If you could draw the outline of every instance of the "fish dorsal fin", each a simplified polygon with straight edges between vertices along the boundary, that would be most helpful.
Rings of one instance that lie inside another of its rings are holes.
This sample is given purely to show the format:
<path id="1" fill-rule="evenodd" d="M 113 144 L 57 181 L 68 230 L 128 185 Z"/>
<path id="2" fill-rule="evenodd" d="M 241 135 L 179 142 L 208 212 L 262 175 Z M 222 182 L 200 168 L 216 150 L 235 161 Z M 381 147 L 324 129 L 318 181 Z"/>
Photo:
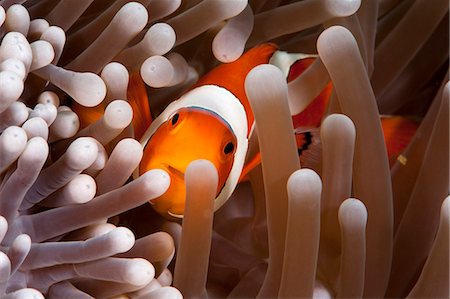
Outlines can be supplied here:
<path id="1" fill-rule="evenodd" d="M 305 127 L 318 127 L 321 123 L 322 119 L 324 116 L 331 96 L 332 86 L 331 81 L 314 100 L 301 112 L 299 114 L 293 115 L 294 128 Z M 298 60 L 293 63 L 290 68 L 287 78 L 288 82 L 292 81 L 302 74 L 314 61 L 317 57 L 307 57 Z"/>
<path id="2" fill-rule="evenodd" d="M 278 67 L 282 72 L 287 79 L 292 72 L 292 66 L 301 61 L 315 61 L 313 60 L 319 56 L 315 54 L 294 53 L 290 53 L 285 51 L 276 51 L 272 56 L 269 63 Z M 305 68 L 310 65 L 308 63 Z M 303 66 L 303 63 L 299 64 Z"/>
<path id="3" fill-rule="evenodd" d="M 138 141 L 142 137 L 144 133 L 150 125 L 152 121 L 148 99 L 146 87 L 139 73 L 140 72 L 133 72 L 130 76 L 127 92 L 128 101 L 132 108 L 133 112 L 133 116 L 132 123 L 134 131 L 135 137 Z"/>

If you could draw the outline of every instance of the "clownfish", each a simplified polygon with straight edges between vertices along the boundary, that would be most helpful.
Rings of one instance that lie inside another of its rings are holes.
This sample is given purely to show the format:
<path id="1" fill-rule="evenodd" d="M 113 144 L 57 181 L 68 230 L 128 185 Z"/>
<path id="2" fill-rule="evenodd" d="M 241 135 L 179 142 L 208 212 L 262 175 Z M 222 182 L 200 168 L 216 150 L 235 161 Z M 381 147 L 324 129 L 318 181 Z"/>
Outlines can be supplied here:
<path id="1" fill-rule="evenodd" d="M 277 48 L 274 44 L 263 44 L 250 49 L 234 62 L 219 65 L 204 76 L 186 93 L 168 105 L 164 111 L 154 119 L 151 118 L 146 88 L 138 72 L 131 75 L 128 90 L 128 100 L 133 109 L 133 127 L 136 139 L 140 140 L 144 150 L 144 154 L 138 170 L 139 175 L 151 169 L 158 168 L 165 170 L 170 176 L 171 183 L 166 193 L 150 202 L 157 212 L 167 218 L 183 218 L 186 192 L 184 178 L 185 171 L 190 162 L 197 159 L 207 159 L 215 165 L 219 178 L 214 210 L 220 208 L 231 195 L 239 181 L 260 162 L 259 152 L 252 159 L 247 158 L 248 140 L 254 120 L 253 114 L 244 89 L 244 82 L 247 75 L 253 68 L 261 64 L 269 63 Z M 305 110 L 293 117 L 294 131 L 301 163 L 308 166 L 309 161 L 320 161 L 320 141 L 316 130 L 310 128 L 318 128 L 326 112 L 332 88 L 331 81 Z M 387 134 L 388 153 L 391 160 L 402 151 L 414 134 L 417 124 L 402 117 L 392 117 L 382 121 L 383 129 Z M 76 105 L 73 110 L 79 115 L 82 128 L 100 118 L 105 107 L 101 104 L 93 108 L 87 108 Z M 293 80 L 309 67 L 315 59 L 315 55 L 303 55 L 290 65 L 287 76 L 288 82 Z M 395 138 L 399 129 L 408 131 L 401 140 Z"/>
<path id="2" fill-rule="evenodd" d="M 214 208 L 216 210 L 225 203 L 235 189 L 243 170 L 248 146 L 248 135 L 253 124 L 254 118 L 244 88 L 244 81 L 246 76 L 255 66 L 266 63 L 277 49 L 274 44 L 266 44 L 254 48 L 247 52 L 235 62 L 219 65 L 204 76 L 186 93 L 177 100 L 168 105 L 164 111 L 154 120 L 142 138 L 141 143 L 144 147 L 144 156 L 140 165 L 139 173 L 141 174 L 152 168 L 161 168 L 167 171 L 171 178 L 171 185 L 166 193 L 151 202 L 154 209 L 161 214 L 181 219 L 184 213 L 185 193 L 184 174 L 189 163 L 197 159 L 206 159 L 212 162 L 217 170 L 219 179 Z"/>

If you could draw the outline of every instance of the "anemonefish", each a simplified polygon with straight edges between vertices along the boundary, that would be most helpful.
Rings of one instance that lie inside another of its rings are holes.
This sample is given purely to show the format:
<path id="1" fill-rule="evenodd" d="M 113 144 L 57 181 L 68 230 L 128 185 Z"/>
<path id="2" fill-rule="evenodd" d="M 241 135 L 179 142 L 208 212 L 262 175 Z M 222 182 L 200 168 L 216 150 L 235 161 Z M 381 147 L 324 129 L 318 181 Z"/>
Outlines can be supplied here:
<path id="1" fill-rule="evenodd" d="M 224 204 L 236 187 L 244 167 L 248 144 L 248 135 L 254 120 L 249 103 L 244 90 L 244 79 L 251 69 L 260 64 L 267 63 L 276 50 L 275 46 L 271 44 L 265 44 L 249 51 L 236 61 L 231 63 L 219 65 L 203 77 L 183 96 L 169 105 L 152 123 L 141 140 L 144 150 L 144 156 L 138 172 L 142 173 L 153 168 L 161 168 L 167 171 L 171 178 L 171 184 L 167 192 L 160 197 L 152 201 L 153 208 L 161 214 L 179 218 L 184 215 L 185 192 L 184 174 L 189 163 L 197 159 L 207 159 L 215 165 L 218 172 L 219 182 L 214 206 L 215 210 Z"/>
<path id="2" fill-rule="evenodd" d="M 145 86 L 138 74 L 132 74 L 128 90 L 128 99 L 133 109 L 133 128 L 144 149 L 144 155 L 137 172 L 141 174 L 151 169 L 158 168 L 168 171 L 172 182 L 166 193 L 150 202 L 155 210 L 162 215 L 169 218 L 183 218 L 186 192 L 184 178 L 185 171 L 190 162 L 197 159 L 207 159 L 214 164 L 218 172 L 219 180 L 214 207 L 215 211 L 222 206 L 230 196 L 241 178 L 260 162 L 258 153 L 251 160 L 247 158 L 248 139 L 254 120 L 252 111 L 244 89 L 244 82 L 247 75 L 255 66 L 268 63 L 277 51 L 275 44 L 263 44 L 249 50 L 234 62 L 219 65 L 204 76 L 186 93 L 177 100 L 168 105 L 164 111 L 152 121 Z M 304 111 L 293 117 L 296 139 L 301 162 L 308 164 L 308 160 L 320 160 L 320 142 L 310 128 L 317 128 L 326 112 L 332 86 L 330 82 L 322 92 Z M 288 81 L 293 80 L 305 70 L 315 59 L 315 55 L 301 55 L 290 65 L 287 76 Z M 91 123 L 101 117 L 104 107 L 100 106 L 92 108 L 84 108 L 76 105 L 75 110 L 79 115 L 82 126 Z M 391 118 L 385 131 L 389 132 L 389 141 L 395 141 L 396 130 L 404 125 L 404 118 Z M 402 145 L 395 144 L 394 154 L 388 150 L 390 155 L 398 154 L 412 136 L 417 126 L 407 122 L 408 134 L 402 141 Z M 246 161 L 251 161 L 245 165 Z"/>

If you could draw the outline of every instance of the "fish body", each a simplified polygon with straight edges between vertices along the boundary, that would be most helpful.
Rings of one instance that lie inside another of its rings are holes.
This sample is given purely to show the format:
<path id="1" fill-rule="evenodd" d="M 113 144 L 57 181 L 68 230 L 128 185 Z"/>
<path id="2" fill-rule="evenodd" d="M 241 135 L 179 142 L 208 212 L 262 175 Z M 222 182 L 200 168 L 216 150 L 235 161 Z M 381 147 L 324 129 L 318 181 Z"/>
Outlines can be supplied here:
<path id="1" fill-rule="evenodd" d="M 168 106 L 160 115 L 152 121 L 145 86 L 138 74 L 132 74 L 128 90 L 129 101 L 133 109 L 133 126 L 136 138 L 139 139 L 144 149 L 144 154 L 137 175 L 155 168 L 163 169 L 170 175 L 171 183 L 166 193 L 150 202 L 158 213 L 171 219 L 183 217 L 186 193 L 184 175 L 190 162 L 199 159 L 207 159 L 214 164 L 218 172 L 219 180 L 214 207 L 215 211 L 226 202 L 240 180 L 260 162 L 260 154 L 256 153 L 254 157 L 247 157 L 248 137 L 254 122 L 254 117 L 245 92 L 244 84 L 247 74 L 257 65 L 269 63 L 278 48 L 273 44 L 264 44 L 249 50 L 234 62 L 219 65 L 204 76 L 186 93 Z M 323 91 L 300 113 L 293 116 L 294 132 L 302 166 L 316 168 L 320 165 L 321 153 L 319 127 L 328 105 L 332 87 L 330 82 Z M 405 126 L 403 118 L 381 118 L 391 160 L 395 161 L 394 156 L 399 154 L 414 133 L 417 127 L 410 123 Z M 288 63 L 285 71 L 288 81 L 293 80 L 305 71 L 316 59 L 315 55 L 300 54 Z M 90 115 L 82 114 L 81 118 L 91 123 L 95 118 L 100 119 L 103 106 L 93 108 L 83 108 L 93 111 Z M 407 127 L 407 137 L 397 140 L 396 137 Z"/>
<path id="2" fill-rule="evenodd" d="M 248 136 L 254 121 L 253 114 L 244 89 L 244 83 L 246 75 L 257 65 L 268 63 L 271 57 L 278 48 L 273 44 L 264 44 L 247 51 L 243 56 L 234 62 L 219 65 L 204 76 L 194 85 L 190 91 L 172 103 L 154 120 L 141 140 L 144 150 L 144 157 L 139 171 L 141 174 L 152 168 L 161 168 L 167 171 L 171 178 L 171 184 L 167 192 L 162 196 L 151 201 L 154 209 L 164 216 L 182 218 L 186 194 L 184 176 L 185 170 L 190 162 L 197 159 L 209 159 L 218 169 L 219 183 L 214 207 L 216 211 L 229 197 L 238 183 L 244 164 L 247 152 L 248 142 Z M 180 129 L 174 134 L 170 133 L 171 123 L 174 115 L 179 115 L 184 122 L 180 124 Z M 184 112 L 187 117 L 182 117 Z"/>

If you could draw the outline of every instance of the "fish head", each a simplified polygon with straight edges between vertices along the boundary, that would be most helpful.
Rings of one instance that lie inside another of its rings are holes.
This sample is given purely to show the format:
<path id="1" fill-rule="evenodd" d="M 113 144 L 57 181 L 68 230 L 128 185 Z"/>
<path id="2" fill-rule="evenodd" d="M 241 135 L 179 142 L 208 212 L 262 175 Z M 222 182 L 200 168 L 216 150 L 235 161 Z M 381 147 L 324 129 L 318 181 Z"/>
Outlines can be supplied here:
<path id="1" fill-rule="evenodd" d="M 183 217 L 186 196 L 185 175 L 188 165 L 192 162 L 199 159 L 206 159 L 213 163 L 218 173 L 218 182 L 215 205 L 215 210 L 223 204 L 231 194 L 236 185 L 243 166 L 247 149 L 247 122 L 244 109 L 237 98 L 225 89 L 215 86 L 203 86 L 194 89 L 178 100 L 169 105 L 163 112 L 152 124 L 140 142 L 144 147 L 144 154 L 139 169 L 140 174 L 156 168 L 165 170 L 170 175 L 171 182 L 167 191 L 161 196 L 150 202 L 155 210 L 162 215 L 170 219 Z"/>
<path id="2" fill-rule="evenodd" d="M 222 189 L 230 173 L 233 164 L 237 141 L 236 137 L 227 122 L 214 112 L 200 107 L 185 107 L 178 110 L 164 123 L 156 131 L 146 145 L 140 171 L 142 173 L 155 168 L 163 169 L 170 175 L 171 181 L 170 187 L 166 193 L 152 202 L 154 209 L 161 213 L 166 211 L 171 216 L 183 214 L 186 194 L 184 175 L 189 164 L 194 160 L 205 159 L 213 163 L 217 170 L 219 179 L 217 193 Z"/>

